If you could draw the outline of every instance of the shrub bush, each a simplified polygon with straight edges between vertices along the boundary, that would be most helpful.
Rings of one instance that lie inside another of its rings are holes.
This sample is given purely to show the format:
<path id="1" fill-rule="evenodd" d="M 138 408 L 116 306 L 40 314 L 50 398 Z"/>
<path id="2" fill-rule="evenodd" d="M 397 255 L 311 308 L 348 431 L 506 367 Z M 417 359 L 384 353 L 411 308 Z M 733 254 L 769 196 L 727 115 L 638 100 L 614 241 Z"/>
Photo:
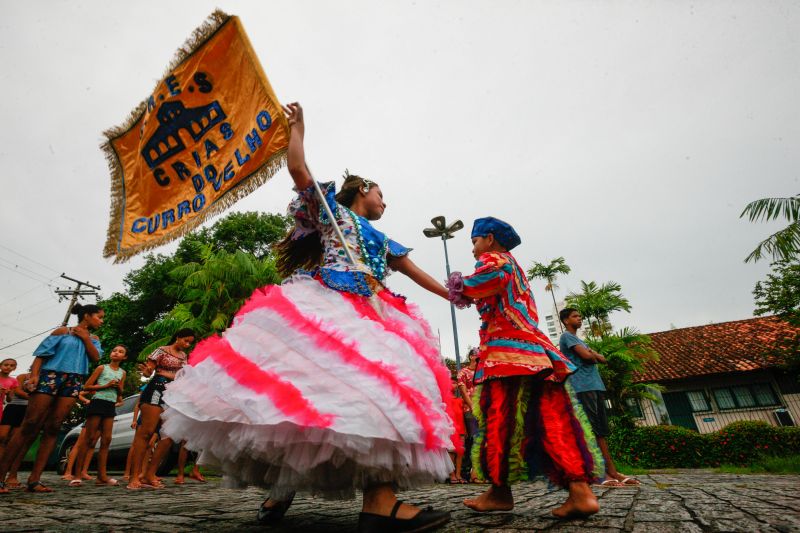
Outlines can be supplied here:
<path id="1" fill-rule="evenodd" d="M 743 421 L 733 423 L 714 433 L 702 434 L 677 426 L 655 426 L 631 428 L 616 424 L 608 441 L 613 458 L 628 465 L 643 468 L 686 468 L 715 467 L 721 464 L 748 465 L 766 456 L 787 456 L 800 454 L 800 427 L 775 427 L 763 422 Z"/>

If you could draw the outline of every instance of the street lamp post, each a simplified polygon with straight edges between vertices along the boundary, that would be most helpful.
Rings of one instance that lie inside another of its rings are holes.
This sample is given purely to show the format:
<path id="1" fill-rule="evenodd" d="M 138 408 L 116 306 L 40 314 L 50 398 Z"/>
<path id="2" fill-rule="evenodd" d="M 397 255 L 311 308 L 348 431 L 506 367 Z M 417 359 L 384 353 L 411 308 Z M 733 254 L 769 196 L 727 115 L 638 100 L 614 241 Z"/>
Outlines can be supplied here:
<path id="1" fill-rule="evenodd" d="M 447 277 L 449 278 L 451 273 L 449 263 L 449 259 L 446 240 L 453 238 L 453 234 L 464 227 L 462 220 L 457 220 L 448 226 L 444 216 L 438 216 L 430 220 L 434 228 L 427 228 L 423 230 L 423 234 L 429 238 L 441 238 L 443 242 L 445 255 Z M 457 328 L 454 303 L 450 304 L 454 341 L 457 373 L 461 367 Z"/>

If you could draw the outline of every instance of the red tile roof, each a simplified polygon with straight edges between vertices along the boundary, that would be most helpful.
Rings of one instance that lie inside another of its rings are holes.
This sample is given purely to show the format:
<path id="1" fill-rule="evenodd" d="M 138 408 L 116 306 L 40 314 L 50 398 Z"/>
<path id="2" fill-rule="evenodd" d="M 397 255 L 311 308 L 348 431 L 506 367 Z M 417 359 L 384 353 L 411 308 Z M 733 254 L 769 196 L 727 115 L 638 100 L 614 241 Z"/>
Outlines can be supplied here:
<path id="1" fill-rule="evenodd" d="M 800 332 L 800 330 L 773 316 L 771 316 L 678 329 L 648 334 L 652 340 L 652 347 L 660 354 L 660 360 L 645 365 L 645 371 L 636 378 L 636 382 L 651 382 L 672 380 L 713 374 L 753 370 L 777 365 L 777 359 L 767 353 L 771 347 L 775 345 L 777 339 Z"/>

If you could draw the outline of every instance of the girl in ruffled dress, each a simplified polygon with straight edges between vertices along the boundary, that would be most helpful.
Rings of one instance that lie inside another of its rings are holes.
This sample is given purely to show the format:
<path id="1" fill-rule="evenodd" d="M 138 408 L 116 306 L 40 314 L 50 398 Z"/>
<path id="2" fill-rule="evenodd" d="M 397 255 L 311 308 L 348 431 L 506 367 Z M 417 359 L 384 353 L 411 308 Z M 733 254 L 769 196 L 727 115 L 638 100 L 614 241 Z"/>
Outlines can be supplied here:
<path id="1" fill-rule="evenodd" d="M 238 313 L 232 326 L 222 335 L 203 340 L 193 351 L 191 361 L 166 389 L 163 433 L 177 440 L 185 440 L 189 449 L 201 451 L 199 462 L 221 468 L 229 484 L 269 487 L 270 495 L 258 512 L 260 522 L 277 522 L 287 510 L 297 489 L 332 498 L 352 497 L 356 489 L 363 490 L 363 511 L 359 516 L 359 531 L 428 531 L 448 521 L 450 513 L 418 508 L 398 501 L 393 491 L 445 479 L 454 467 L 447 453 L 453 426 L 448 410 L 449 374 L 439 358 L 435 337 L 417 309 L 383 285 L 390 269 L 401 272 L 432 293 L 447 297 L 447 290 L 409 260 L 409 250 L 377 230 L 369 222 L 380 218 L 386 206 L 377 183 L 349 174 L 338 194 L 332 182 L 320 184 L 333 219 L 324 210 L 305 162 L 303 110 L 296 102 L 285 108 L 291 130 L 287 164 L 299 196 L 288 207 L 296 222 L 295 230 L 278 246 L 278 269 L 285 275 L 293 274 L 281 285 L 270 285 L 256 291 Z M 338 226 L 356 262 L 350 263 L 333 227 Z"/>

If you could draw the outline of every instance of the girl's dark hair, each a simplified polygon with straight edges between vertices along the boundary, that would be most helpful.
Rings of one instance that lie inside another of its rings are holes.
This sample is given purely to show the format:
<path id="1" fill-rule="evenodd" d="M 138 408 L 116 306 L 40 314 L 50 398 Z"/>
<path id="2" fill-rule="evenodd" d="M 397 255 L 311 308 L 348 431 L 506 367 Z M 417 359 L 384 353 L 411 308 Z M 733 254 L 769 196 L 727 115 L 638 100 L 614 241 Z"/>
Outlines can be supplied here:
<path id="1" fill-rule="evenodd" d="M 123 344 L 119 343 L 114 345 L 114 348 L 119 347 L 123 348 L 125 350 L 126 356 L 129 354 L 129 350 L 127 346 Z"/>
<path id="2" fill-rule="evenodd" d="M 93 304 L 88 304 L 84 305 L 80 304 L 75 304 L 72 308 L 71 313 L 77 315 L 79 323 L 87 314 L 91 315 L 102 311 L 101 307 Z"/>
<path id="3" fill-rule="evenodd" d="M 291 235 L 294 229 L 290 229 L 284 239 L 273 247 L 276 257 L 276 267 L 280 276 L 287 277 L 298 269 L 312 270 L 320 265 L 324 251 L 318 231 L 297 239 L 292 240 Z M 360 189 L 366 188 L 368 190 L 378 184 L 373 181 L 351 174 L 346 169 L 344 182 L 335 197 L 338 204 L 350 208 L 354 202 Z"/>
<path id="4" fill-rule="evenodd" d="M 194 330 L 190 328 L 182 328 L 173 334 L 167 344 L 170 345 L 174 343 L 178 338 L 192 337 L 196 337 Z"/>
<path id="5" fill-rule="evenodd" d="M 3 358 L 1 362 L 0 360 L 0 364 L 2 364 L 8 361 L 14 361 L 15 363 L 17 362 L 16 359 L 12 358 L 5 358 L 4 360 Z"/>

